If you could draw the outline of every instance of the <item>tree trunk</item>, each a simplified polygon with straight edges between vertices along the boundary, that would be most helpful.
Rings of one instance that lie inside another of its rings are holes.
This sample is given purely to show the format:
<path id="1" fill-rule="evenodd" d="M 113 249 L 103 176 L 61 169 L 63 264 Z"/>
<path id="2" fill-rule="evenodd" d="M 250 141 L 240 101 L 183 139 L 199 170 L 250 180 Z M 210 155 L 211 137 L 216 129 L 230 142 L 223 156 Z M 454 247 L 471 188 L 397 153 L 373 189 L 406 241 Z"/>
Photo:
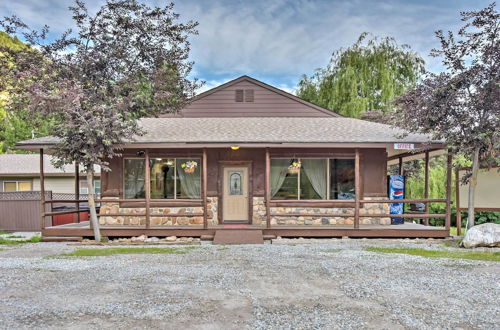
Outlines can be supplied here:
<path id="1" fill-rule="evenodd" d="M 87 173 L 88 195 L 88 202 L 90 213 L 90 219 L 93 228 L 94 236 L 96 242 L 101 242 L 101 236 L 100 231 L 99 224 L 96 211 L 94 193 L 94 178 L 93 167 L 87 169 Z"/>
<path id="2" fill-rule="evenodd" d="M 480 149 L 476 148 L 474 155 L 472 169 L 472 174 L 469 180 L 468 201 L 468 214 L 467 227 L 468 229 L 474 226 L 475 215 L 474 212 L 475 190 L 477 184 L 477 180 L 479 165 L 479 155 Z"/>

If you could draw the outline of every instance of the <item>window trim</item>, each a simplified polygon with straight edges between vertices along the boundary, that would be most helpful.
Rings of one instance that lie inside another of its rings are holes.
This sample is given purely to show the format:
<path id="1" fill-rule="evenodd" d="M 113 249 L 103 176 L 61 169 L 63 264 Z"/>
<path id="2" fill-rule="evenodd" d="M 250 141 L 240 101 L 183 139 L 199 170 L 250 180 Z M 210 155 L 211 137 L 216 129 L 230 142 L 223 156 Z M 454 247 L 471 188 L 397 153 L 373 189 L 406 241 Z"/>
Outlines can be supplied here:
<path id="1" fill-rule="evenodd" d="M 173 200 L 177 200 L 179 199 L 184 200 L 187 198 L 177 198 L 177 159 L 191 159 L 196 160 L 200 165 L 203 159 L 199 156 L 192 157 L 190 156 L 173 156 L 175 157 L 168 156 L 156 155 L 152 158 L 150 154 L 150 161 L 157 158 L 166 159 L 174 159 L 174 198 L 156 198 L 155 200 L 169 201 Z M 144 157 L 132 157 L 134 156 L 129 157 L 123 157 L 122 162 L 122 191 L 121 195 L 123 199 L 129 199 L 125 197 L 125 164 L 126 160 L 133 159 L 139 159 L 145 162 L 146 158 Z M 201 185 L 202 175 L 200 175 L 200 183 Z M 144 183 L 146 179 L 145 172 L 144 175 Z M 194 199 L 193 200 L 201 199 L 202 197 L 201 195 L 200 198 Z M 129 198 L 132 199 L 136 199 L 136 198 Z M 138 200 L 142 198 L 137 198 Z M 152 200 L 153 198 L 149 199 Z M 150 187 L 151 190 L 151 184 Z"/>
<path id="2" fill-rule="evenodd" d="M 11 180 L 7 181 L 3 181 L 2 186 L 3 192 L 11 192 L 13 191 L 6 191 L 5 188 L 5 184 L 8 183 L 15 183 L 16 185 L 16 190 L 14 191 L 13 192 L 19 192 L 19 183 L 29 183 L 30 185 L 30 190 L 28 191 L 32 191 L 33 189 L 33 185 L 32 181 L 28 180 Z"/>
<path id="3" fill-rule="evenodd" d="M 273 159 L 290 159 L 294 160 L 294 159 L 298 160 L 305 159 L 323 159 L 327 162 L 326 166 L 327 182 L 327 199 L 301 199 L 300 179 L 302 171 L 302 167 L 298 174 L 297 187 L 297 191 L 298 195 L 297 199 L 281 200 L 283 199 L 273 199 L 271 196 L 270 202 L 296 201 L 301 202 L 299 201 L 307 202 L 330 201 L 343 201 L 350 202 L 355 200 L 331 199 L 331 183 L 330 178 L 331 180 L 330 160 L 335 159 L 349 159 L 355 161 L 355 157 L 350 156 L 328 157 L 285 157 L 282 156 L 278 157 L 270 157 L 271 163 Z M 354 181 L 356 185 L 356 182 L 354 177 Z"/>

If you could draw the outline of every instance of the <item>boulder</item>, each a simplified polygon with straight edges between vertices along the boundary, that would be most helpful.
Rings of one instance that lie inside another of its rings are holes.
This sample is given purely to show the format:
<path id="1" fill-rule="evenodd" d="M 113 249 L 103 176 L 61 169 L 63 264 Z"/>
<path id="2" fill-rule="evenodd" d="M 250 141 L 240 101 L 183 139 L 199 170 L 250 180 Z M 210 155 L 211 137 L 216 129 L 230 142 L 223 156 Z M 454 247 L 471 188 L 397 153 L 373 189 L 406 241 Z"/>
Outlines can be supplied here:
<path id="1" fill-rule="evenodd" d="M 144 243 L 157 243 L 161 240 L 157 237 L 149 237 L 151 238 L 146 238 L 144 241 Z"/>
<path id="2" fill-rule="evenodd" d="M 500 247 L 500 224 L 488 223 L 483 224 L 479 225 L 473 227 L 468 230 L 462 242 L 462 246 L 466 248 L 485 247 Z"/>
<path id="3" fill-rule="evenodd" d="M 132 237 L 131 242 L 136 242 L 134 243 L 143 242 L 148 238 L 146 235 L 142 235 L 137 237 Z"/>

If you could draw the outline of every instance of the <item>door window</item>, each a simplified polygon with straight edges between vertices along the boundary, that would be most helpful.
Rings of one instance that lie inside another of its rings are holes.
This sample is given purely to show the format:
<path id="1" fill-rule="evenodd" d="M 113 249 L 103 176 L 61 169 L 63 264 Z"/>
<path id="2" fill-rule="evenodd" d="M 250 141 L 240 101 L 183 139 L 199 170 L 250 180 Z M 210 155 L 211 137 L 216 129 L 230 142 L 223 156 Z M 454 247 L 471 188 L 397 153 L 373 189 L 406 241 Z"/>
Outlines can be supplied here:
<path id="1" fill-rule="evenodd" d="M 229 181 L 228 179 L 229 187 L 229 195 L 241 195 L 243 194 L 242 183 L 242 172 L 229 172 Z"/>

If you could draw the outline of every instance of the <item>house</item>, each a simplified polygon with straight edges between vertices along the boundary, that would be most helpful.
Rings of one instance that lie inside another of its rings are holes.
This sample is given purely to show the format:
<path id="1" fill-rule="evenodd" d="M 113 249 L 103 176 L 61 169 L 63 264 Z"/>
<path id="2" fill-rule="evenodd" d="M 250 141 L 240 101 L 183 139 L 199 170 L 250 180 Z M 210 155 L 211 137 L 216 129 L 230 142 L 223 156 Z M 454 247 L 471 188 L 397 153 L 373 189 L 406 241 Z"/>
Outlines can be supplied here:
<path id="1" fill-rule="evenodd" d="M 341 116 L 248 76 L 243 76 L 198 95 L 178 114 L 142 119 L 140 124 L 148 133 L 123 146 L 123 157 L 110 159 L 111 172 L 102 173 L 100 222 L 104 236 L 156 235 L 199 236 L 216 234 L 225 230 L 256 230 L 267 236 L 315 236 L 390 237 L 445 237 L 449 235 L 450 192 L 446 199 L 403 200 L 403 202 L 446 202 L 448 213 L 436 215 L 423 214 L 419 216 L 446 218 L 447 227 L 443 229 L 413 224 L 391 225 L 387 192 L 387 162 L 417 153 L 427 153 L 447 147 L 440 141 L 433 141 L 429 136 L 418 134 L 399 136 L 402 131 L 386 125 Z M 93 236 L 90 227 L 44 228 L 43 235 L 66 236 Z M 20 148 L 48 153 L 56 142 L 50 137 L 25 141 L 18 144 Z M 417 216 L 405 213 L 405 219 Z"/>
<path id="2" fill-rule="evenodd" d="M 1 154 L 0 159 L 0 229 L 15 231 L 40 231 L 40 195 L 41 186 L 40 175 L 40 155 L 34 154 Z M 79 198 L 84 199 L 88 193 L 87 181 L 83 173 L 75 177 L 75 165 L 67 165 L 62 168 L 56 168 L 52 163 L 52 157 L 48 155 L 42 157 L 44 170 L 44 187 L 47 203 L 44 207 L 47 213 L 52 212 L 58 212 L 62 214 L 44 218 L 44 225 L 59 225 L 87 219 L 87 210 L 83 211 L 78 214 L 64 213 L 63 211 L 76 210 L 75 204 L 67 201 L 75 199 L 77 190 L 79 194 Z M 100 194 L 100 169 L 96 167 L 95 193 Z M 81 208 L 85 209 L 85 202 L 81 203 Z"/>
<path id="3" fill-rule="evenodd" d="M 40 191 L 40 156 L 36 154 L 0 154 L 0 192 L 36 191 Z M 67 165 L 62 168 L 56 168 L 52 163 L 52 157 L 46 154 L 43 159 L 44 163 L 45 183 L 45 190 L 53 193 L 66 194 L 75 194 L 75 169 L 74 165 Z M 80 194 L 88 194 L 88 188 L 86 178 L 80 174 Z M 97 193 L 100 193 L 100 170 L 96 167 L 96 174 L 95 189 Z"/>
<path id="4" fill-rule="evenodd" d="M 500 195 L 497 193 L 500 186 L 500 167 L 496 166 L 490 167 L 483 167 L 479 169 L 477 179 L 477 184 L 475 188 L 474 204 L 475 211 L 484 212 L 500 212 Z M 455 184 L 455 198 L 457 211 L 457 235 L 461 235 L 462 225 L 462 212 L 468 210 L 468 202 L 469 184 L 465 185 L 461 184 L 463 178 L 467 173 L 471 171 L 471 168 L 463 167 L 456 169 Z"/>

